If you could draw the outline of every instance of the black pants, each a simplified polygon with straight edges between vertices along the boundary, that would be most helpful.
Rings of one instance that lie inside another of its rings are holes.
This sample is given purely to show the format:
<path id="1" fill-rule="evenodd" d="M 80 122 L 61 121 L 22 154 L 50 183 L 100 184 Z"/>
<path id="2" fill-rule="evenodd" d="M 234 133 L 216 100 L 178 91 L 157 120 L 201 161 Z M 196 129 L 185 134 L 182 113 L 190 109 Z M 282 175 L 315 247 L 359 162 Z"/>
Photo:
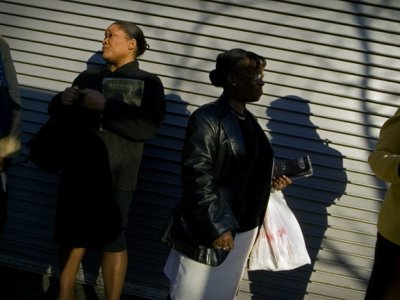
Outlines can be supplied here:
<path id="1" fill-rule="evenodd" d="M 365 300 L 400 300 L 400 246 L 389 241 L 378 233 L 375 251 L 374 263 L 370 278 L 365 297 Z"/>

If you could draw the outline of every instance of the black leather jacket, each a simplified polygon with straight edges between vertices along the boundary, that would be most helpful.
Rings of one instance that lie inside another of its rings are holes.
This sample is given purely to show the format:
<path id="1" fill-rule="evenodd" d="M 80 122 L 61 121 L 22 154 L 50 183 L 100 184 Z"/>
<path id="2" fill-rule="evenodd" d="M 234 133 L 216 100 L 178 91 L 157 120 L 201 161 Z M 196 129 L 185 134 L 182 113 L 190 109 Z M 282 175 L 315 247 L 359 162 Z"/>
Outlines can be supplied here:
<path id="1" fill-rule="evenodd" d="M 273 162 L 273 151 L 267 138 L 254 116 L 246 111 L 246 116 L 253 131 L 251 137 L 252 143 L 256 144 L 256 155 L 246 156 L 245 143 L 239 122 L 226 98 L 223 94 L 217 101 L 205 105 L 196 110 L 189 119 L 183 152 L 182 182 L 183 188 L 182 199 L 175 209 L 168 223 L 161 236 L 161 240 L 175 249 L 197 261 L 211 265 L 218 265 L 225 257 L 224 253 L 213 249 L 211 243 L 225 232 L 229 231 L 233 233 L 251 230 L 259 225 L 263 218 L 270 193 Z"/>

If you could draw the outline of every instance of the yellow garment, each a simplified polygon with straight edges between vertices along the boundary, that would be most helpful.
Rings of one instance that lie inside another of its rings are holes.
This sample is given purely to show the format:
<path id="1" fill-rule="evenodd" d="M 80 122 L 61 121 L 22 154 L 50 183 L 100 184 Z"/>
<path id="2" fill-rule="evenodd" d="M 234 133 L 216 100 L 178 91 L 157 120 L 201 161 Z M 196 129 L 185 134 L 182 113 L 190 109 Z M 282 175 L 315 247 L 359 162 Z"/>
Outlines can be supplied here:
<path id="1" fill-rule="evenodd" d="M 400 161 L 400 109 L 398 109 L 394 116 L 385 122 L 381 129 L 379 140 L 375 149 L 369 157 L 368 161 L 372 169 L 378 178 L 390 183 L 390 186 L 385 195 L 384 201 L 379 214 L 378 226 L 378 230 L 380 234 L 390 241 L 400 246 L 400 177 L 398 172 Z"/>
<path id="2" fill-rule="evenodd" d="M 6 157 L 10 157 L 16 154 L 20 151 L 21 146 L 21 142 L 19 138 L 17 136 L 9 135 L 5 137 L 0 139 L 0 158 Z"/>
<path id="3" fill-rule="evenodd" d="M 7 42 L 0 36 L 0 51 L 1 55 L 2 63 L 9 88 L 8 91 L 11 98 L 14 102 L 15 106 L 13 110 L 12 123 L 11 129 L 8 135 L 0 139 L 0 166 L 2 160 L 7 157 L 15 157 L 19 154 L 21 146 L 20 135 L 21 137 L 21 98 L 17 76 L 15 68 L 11 54 L 10 48 Z"/>

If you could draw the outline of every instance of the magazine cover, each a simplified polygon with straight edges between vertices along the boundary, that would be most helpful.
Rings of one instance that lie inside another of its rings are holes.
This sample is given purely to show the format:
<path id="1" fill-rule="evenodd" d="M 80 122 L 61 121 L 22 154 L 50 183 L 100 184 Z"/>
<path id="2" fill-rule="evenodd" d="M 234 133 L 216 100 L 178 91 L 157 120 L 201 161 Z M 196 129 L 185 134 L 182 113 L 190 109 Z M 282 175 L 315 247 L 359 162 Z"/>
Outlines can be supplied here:
<path id="1" fill-rule="evenodd" d="M 109 77 L 111 78 L 104 78 L 102 85 L 102 92 L 106 99 L 120 99 L 127 103 L 131 105 L 141 106 L 142 98 L 143 97 L 144 81 L 142 80 L 127 78 L 115 78 Z"/>

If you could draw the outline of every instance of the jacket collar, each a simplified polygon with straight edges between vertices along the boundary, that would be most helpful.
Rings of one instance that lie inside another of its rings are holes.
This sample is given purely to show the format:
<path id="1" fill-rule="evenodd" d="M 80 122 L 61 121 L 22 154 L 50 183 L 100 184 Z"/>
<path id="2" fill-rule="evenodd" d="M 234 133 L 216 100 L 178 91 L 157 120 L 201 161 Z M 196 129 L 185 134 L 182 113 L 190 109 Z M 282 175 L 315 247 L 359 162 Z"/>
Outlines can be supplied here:
<path id="1" fill-rule="evenodd" d="M 238 157 L 243 157 L 245 154 L 245 147 L 240 126 L 232 107 L 231 107 L 227 98 L 223 93 L 217 101 L 220 108 L 221 114 L 221 123 L 229 140 L 234 154 Z"/>
<path id="2" fill-rule="evenodd" d="M 128 63 L 120 67 L 113 72 L 111 72 L 107 67 L 106 72 L 106 73 L 110 73 L 114 75 L 115 76 L 127 76 L 133 73 L 132 72 L 132 71 L 139 70 L 139 64 L 138 60 L 134 60 L 134 61 Z"/>

